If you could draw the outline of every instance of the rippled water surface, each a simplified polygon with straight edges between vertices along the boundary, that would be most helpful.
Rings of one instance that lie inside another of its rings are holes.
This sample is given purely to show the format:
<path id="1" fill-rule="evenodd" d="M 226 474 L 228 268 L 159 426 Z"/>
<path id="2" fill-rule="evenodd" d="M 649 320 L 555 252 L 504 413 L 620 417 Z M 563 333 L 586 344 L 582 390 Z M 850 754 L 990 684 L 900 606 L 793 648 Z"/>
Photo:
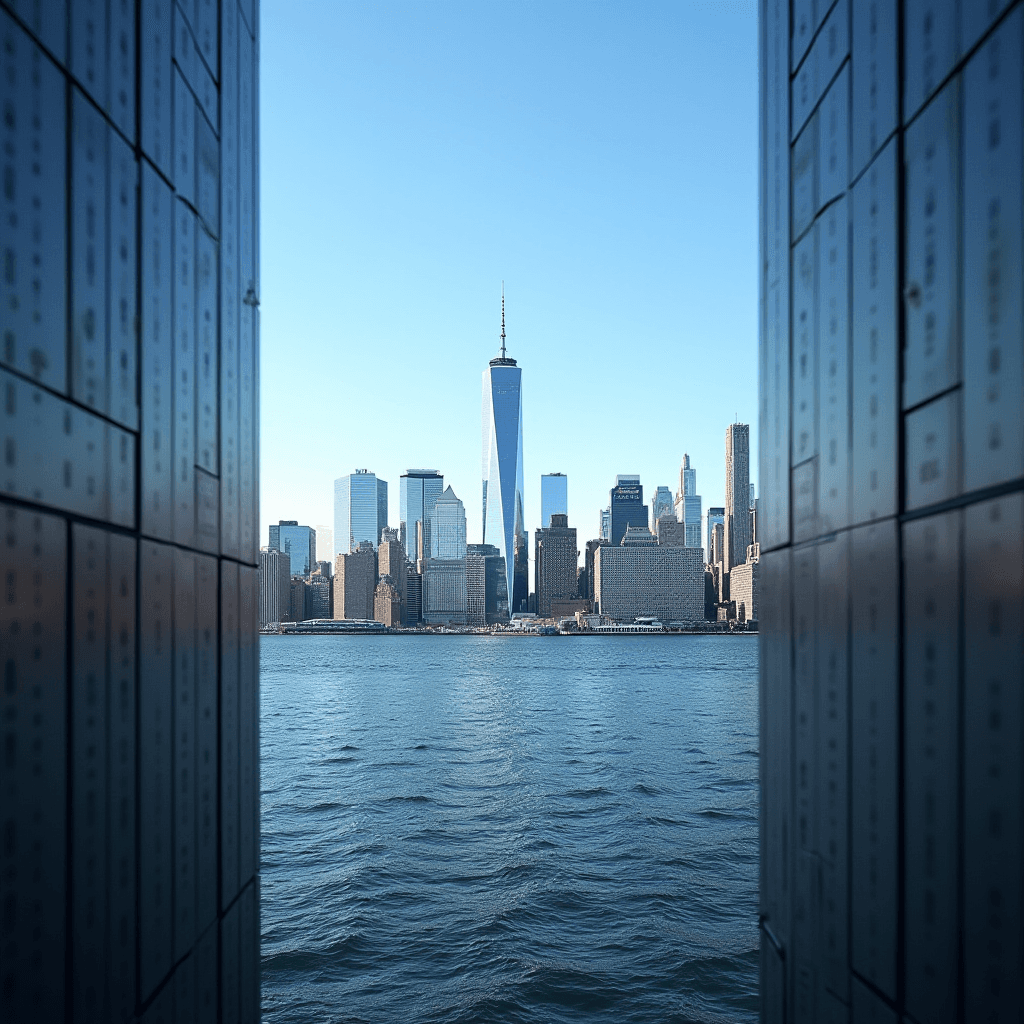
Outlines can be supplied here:
<path id="1" fill-rule="evenodd" d="M 264 1020 L 397 1022 L 754 1021 L 757 1016 L 757 651 L 754 637 L 629 636 L 578 638 L 272 636 L 261 639 L 262 817 L 262 977 Z"/>

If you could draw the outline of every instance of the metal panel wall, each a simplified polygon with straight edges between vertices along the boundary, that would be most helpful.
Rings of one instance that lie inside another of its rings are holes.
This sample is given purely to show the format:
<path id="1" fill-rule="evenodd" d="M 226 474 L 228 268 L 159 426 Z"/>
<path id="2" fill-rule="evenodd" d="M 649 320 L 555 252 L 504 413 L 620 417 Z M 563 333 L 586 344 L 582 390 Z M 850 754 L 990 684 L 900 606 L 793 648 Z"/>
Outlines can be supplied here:
<path id="1" fill-rule="evenodd" d="M 922 1023 L 1020 1020 L 1024 1007 L 1024 887 L 1019 868 L 1024 856 L 1024 715 L 1020 684 L 1024 661 L 1024 177 L 1024 0 L 865 0 L 852 3 L 761 0 L 761 148 L 761 491 L 772 484 L 781 422 L 791 423 L 789 494 L 762 503 L 761 654 L 761 1017 L 766 1023 L 839 1020 Z M 790 392 L 780 399 L 777 368 L 788 330 Z M 788 308 L 778 286 L 781 262 L 790 269 Z"/>
<path id="2" fill-rule="evenodd" d="M 213 0 L 83 0 L 79 3 L 0 0 L 0 140 L 4 177 L 0 197 L 0 429 L 5 601 L 0 606 L 0 694 L 2 842 L 0 848 L 0 1018 L 4 1024 L 55 1020 L 104 1021 L 259 1019 L 258 680 L 255 615 L 258 472 L 258 184 L 256 4 Z"/>

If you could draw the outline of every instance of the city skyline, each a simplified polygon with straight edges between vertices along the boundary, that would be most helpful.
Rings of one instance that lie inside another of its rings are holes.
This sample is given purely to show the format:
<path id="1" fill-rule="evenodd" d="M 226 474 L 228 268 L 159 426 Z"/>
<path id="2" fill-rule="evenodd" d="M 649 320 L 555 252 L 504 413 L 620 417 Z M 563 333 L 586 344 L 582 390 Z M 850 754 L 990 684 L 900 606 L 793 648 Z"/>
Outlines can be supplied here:
<path id="1" fill-rule="evenodd" d="M 704 505 L 725 505 L 721 434 L 734 417 L 751 424 L 751 446 L 757 444 L 757 182 L 756 7 L 752 4 L 717 9 L 653 2 L 636 9 L 597 4 L 583 20 L 572 7 L 451 6 L 436 14 L 345 6 L 345 10 L 265 7 L 261 57 L 262 208 L 261 535 L 278 519 L 332 523 L 330 481 L 365 465 L 390 482 L 388 523 L 399 523 L 398 481 L 410 466 L 436 467 L 466 503 L 470 538 L 479 542 L 479 372 L 499 347 L 501 280 L 506 281 L 508 349 L 524 368 L 525 519 L 531 533 L 540 523 L 539 476 L 558 470 L 570 477 L 568 519 L 589 537 L 615 474 L 639 472 L 647 493 L 664 484 L 674 492 L 684 451 L 697 467 Z M 336 40 L 339 59 L 317 62 L 315 87 L 295 77 L 313 37 Z M 343 133 L 322 132 L 310 90 L 342 96 Z M 671 435 L 656 417 L 643 445 L 613 418 L 673 408 Z M 295 431 L 294 395 L 317 395 L 303 404 L 302 431 Z M 731 373 L 716 373 L 707 356 L 726 353 Z"/>

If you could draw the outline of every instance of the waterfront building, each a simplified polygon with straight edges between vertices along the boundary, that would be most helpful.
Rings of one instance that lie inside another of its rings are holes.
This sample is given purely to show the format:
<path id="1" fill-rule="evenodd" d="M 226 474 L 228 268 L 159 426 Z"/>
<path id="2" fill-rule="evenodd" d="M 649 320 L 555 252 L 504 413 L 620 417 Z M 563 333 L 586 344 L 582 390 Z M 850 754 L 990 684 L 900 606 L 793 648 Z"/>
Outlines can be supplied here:
<path id="1" fill-rule="evenodd" d="M 595 611 L 618 621 L 631 622 L 639 616 L 653 616 L 665 623 L 677 621 L 698 621 L 704 619 L 704 569 L 702 551 L 697 548 L 660 545 L 647 528 L 630 526 L 627 530 L 620 545 L 598 546 L 594 554 Z"/>
<path id="2" fill-rule="evenodd" d="M 676 518 L 686 526 L 686 546 L 701 548 L 702 500 L 696 489 L 696 471 L 690 464 L 689 455 L 684 453 L 680 471 L 680 482 L 675 501 Z"/>
<path id="3" fill-rule="evenodd" d="M 360 543 L 355 551 L 340 554 L 336 557 L 334 576 L 334 619 L 372 619 L 375 587 L 377 579 L 377 558 L 371 541 L 365 540 Z"/>
<path id="4" fill-rule="evenodd" d="M 484 544 L 472 544 L 467 546 L 467 557 L 483 557 L 485 576 L 484 580 L 485 620 L 487 624 L 503 623 L 509 620 L 509 611 L 507 589 L 507 578 L 504 560 L 496 546 Z"/>
<path id="5" fill-rule="evenodd" d="M 358 469 L 353 473 L 336 479 L 334 487 L 334 541 L 336 552 L 342 554 L 357 550 L 361 542 L 368 541 L 377 549 L 382 531 L 388 524 L 388 486 L 386 481 L 377 478 L 375 474 L 365 469 Z"/>
<path id="6" fill-rule="evenodd" d="M 735 618 L 740 622 L 757 621 L 758 615 L 757 598 L 758 558 L 752 557 L 740 565 L 734 566 L 729 572 L 729 601 L 734 611 Z M 757 547 L 751 544 L 751 549 Z"/>
<path id="7" fill-rule="evenodd" d="M 712 549 L 714 529 L 716 525 L 722 525 L 724 535 L 725 515 L 725 511 L 724 507 L 710 507 L 707 513 L 707 560 L 711 563 L 719 559 L 712 558 Z"/>
<path id="8" fill-rule="evenodd" d="M 561 473 L 554 473 L 541 476 L 541 529 L 547 529 L 551 523 L 551 515 L 556 514 L 567 515 L 568 510 L 567 493 L 567 477 Z"/>
<path id="9" fill-rule="evenodd" d="M 431 515 L 430 524 L 430 557 L 434 559 L 451 560 L 465 557 L 467 544 L 466 515 L 463 503 L 455 494 L 451 486 L 448 486 L 441 496 L 436 499 Z"/>
<path id="10" fill-rule="evenodd" d="M 387 627 L 395 627 L 402 625 L 402 603 L 399 591 L 390 575 L 385 573 L 381 575 L 374 592 L 374 619 Z"/>
<path id="11" fill-rule="evenodd" d="M 334 532 L 332 527 L 325 524 L 320 524 L 315 527 L 316 543 L 315 561 L 320 562 L 327 562 L 332 567 L 336 553 L 333 540 Z"/>
<path id="12" fill-rule="evenodd" d="M 615 484 L 610 493 L 610 515 L 609 538 L 612 546 L 619 546 L 629 526 L 647 528 L 649 524 L 648 517 L 649 510 L 644 503 L 642 486 L 638 475 L 617 475 Z"/>
<path id="13" fill-rule="evenodd" d="M 283 552 L 273 548 L 263 548 L 259 554 L 259 623 L 261 628 L 287 620 L 290 604 L 290 557 Z"/>
<path id="14" fill-rule="evenodd" d="M 594 589 L 594 560 L 597 547 L 606 546 L 610 543 L 606 538 L 598 538 L 587 541 L 584 553 L 584 563 L 579 588 L 580 596 L 593 602 L 595 598 Z"/>
<path id="15" fill-rule="evenodd" d="M 404 613 L 404 624 L 408 626 L 415 626 L 421 621 L 422 613 L 422 575 L 417 569 L 415 564 L 408 564 L 406 574 L 406 603 Z"/>
<path id="16" fill-rule="evenodd" d="M 573 600 L 578 593 L 577 569 L 579 556 L 576 529 L 568 526 L 567 514 L 553 513 L 550 528 L 535 530 L 535 578 L 536 612 L 543 617 L 550 615 L 552 601 Z"/>
<path id="17" fill-rule="evenodd" d="M 524 512 L 521 368 L 506 355 L 504 301 L 502 296 L 501 350 L 499 356 L 491 360 L 483 375 L 482 432 L 482 542 L 497 547 L 506 563 L 507 587 L 510 608 L 517 608 L 516 599 L 525 603 L 525 595 L 521 593 L 523 579 L 528 572 Z"/>
<path id="18" fill-rule="evenodd" d="M 725 555 L 727 560 L 726 571 L 745 561 L 746 550 L 751 541 L 749 506 L 749 428 L 748 424 L 734 423 L 727 427 L 725 436 L 726 456 Z"/>
<path id="19" fill-rule="evenodd" d="M 404 527 L 407 558 L 413 562 L 419 557 L 417 546 L 418 529 L 417 524 L 424 523 L 426 551 L 430 552 L 429 528 L 430 518 L 436 501 L 444 491 L 444 477 L 433 469 L 409 469 L 400 479 L 400 529 Z"/>
<path id="20" fill-rule="evenodd" d="M 655 493 L 651 500 L 651 508 L 650 523 L 656 523 L 665 513 L 674 514 L 674 504 L 671 491 L 667 486 L 661 485 L 656 488 Z"/>
<path id="21" fill-rule="evenodd" d="M 307 583 L 302 577 L 292 576 L 290 580 L 290 595 L 288 621 L 293 622 L 300 622 L 307 618 Z"/>
<path id="22" fill-rule="evenodd" d="M 466 553 L 466 575 L 467 603 L 466 624 L 475 627 L 486 625 L 486 559 L 483 555 Z"/>
<path id="23" fill-rule="evenodd" d="M 307 579 L 306 604 L 306 619 L 328 619 L 333 617 L 333 583 L 331 577 L 315 573 Z"/>
<path id="24" fill-rule="evenodd" d="M 313 569 L 316 559 L 316 532 L 308 526 L 300 526 L 297 521 L 279 521 L 278 525 L 270 525 L 269 530 L 269 546 L 290 555 L 290 571 L 293 576 L 307 576 Z"/>
<path id="25" fill-rule="evenodd" d="M 467 584 L 467 559 L 463 557 L 454 559 L 428 559 L 424 566 L 422 589 L 423 593 L 423 605 L 422 618 L 425 623 L 463 625 L 467 622 L 468 605 Z"/>
<path id="26" fill-rule="evenodd" d="M 389 576 L 393 586 L 398 594 L 403 616 L 407 600 L 407 561 L 405 545 L 401 544 L 400 531 L 386 527 L 382 532 L 378 552 L 378 577 Z"/>
<path id="27" fill-rule="evenodd" d="M 687 544 L 687 537 L 688 529 L 687 524 L 678 520 L 671 508 L 667 513 L 657 520 L 655 524 L 657 540 L 659 544 L 666 546 L 693 546 Z"/>

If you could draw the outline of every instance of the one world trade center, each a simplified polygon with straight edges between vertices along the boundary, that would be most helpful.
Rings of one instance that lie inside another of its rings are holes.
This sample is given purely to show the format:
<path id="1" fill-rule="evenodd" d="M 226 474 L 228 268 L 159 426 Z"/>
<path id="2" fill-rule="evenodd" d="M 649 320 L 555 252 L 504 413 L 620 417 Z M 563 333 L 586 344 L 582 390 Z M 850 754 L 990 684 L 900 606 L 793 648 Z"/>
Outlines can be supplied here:
<path id="1" fill-rule="evenodd" d="M 528 596 L 527 542 L 524 526 L 523 497 L 523 453 L 521 371 L 515 360 L 507 357 L 505 345 L 504 300 L 502 296 L 501 352 L 484 371 L 482 395 L 482 506 L 483 542 L 497 547 L 504 559 L 510 612 L 525 610 Z"/>

